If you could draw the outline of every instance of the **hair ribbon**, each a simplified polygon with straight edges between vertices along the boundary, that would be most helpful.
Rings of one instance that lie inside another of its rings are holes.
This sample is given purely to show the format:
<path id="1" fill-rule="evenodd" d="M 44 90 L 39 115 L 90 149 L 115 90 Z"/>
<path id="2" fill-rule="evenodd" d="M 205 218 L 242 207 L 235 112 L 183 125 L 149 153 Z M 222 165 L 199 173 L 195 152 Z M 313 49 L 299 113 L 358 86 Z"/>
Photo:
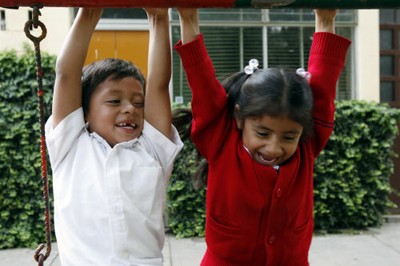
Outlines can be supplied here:
<path id="1" fill-rule="evenodd" d="M 249 61 L 249 65 L 248 65 L 244 68 L 244 72 L 248 75 L 251 75 L 252 74 L 258 69 L 259 63 L 257 59 L 252 59 Z"/>
<path id="2" fill-rule="evenodd" d="M 296 74 L 302 77 L 308 81 L 309 81 L 311 77 L 311 73 L 307 71 L 303 68 L 299 68 L 296 70 Z"/>

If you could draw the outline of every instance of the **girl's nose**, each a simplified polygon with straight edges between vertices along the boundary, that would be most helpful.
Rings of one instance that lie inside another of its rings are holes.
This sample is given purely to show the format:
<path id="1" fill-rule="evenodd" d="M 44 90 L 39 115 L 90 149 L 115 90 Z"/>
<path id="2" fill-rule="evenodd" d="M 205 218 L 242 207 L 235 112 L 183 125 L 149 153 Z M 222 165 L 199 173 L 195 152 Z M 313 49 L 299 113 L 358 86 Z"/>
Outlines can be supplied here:
<path id="1" fill-rule="evenodd" d="M 266 149 L 269 156 L 273 157 L 277 157 L 281 155 L 282 153 L 282 148 L 280 144 L 279 140 L 275 139 L 272 140 L 267 144 Z"/>

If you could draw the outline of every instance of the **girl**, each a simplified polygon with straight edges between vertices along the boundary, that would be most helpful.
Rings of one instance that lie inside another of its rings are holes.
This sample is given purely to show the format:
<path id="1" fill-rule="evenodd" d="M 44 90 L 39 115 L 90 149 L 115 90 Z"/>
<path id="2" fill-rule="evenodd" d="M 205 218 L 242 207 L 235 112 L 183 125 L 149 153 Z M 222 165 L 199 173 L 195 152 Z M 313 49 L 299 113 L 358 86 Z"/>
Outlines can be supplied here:
<path id="1" fill-rule="evenodd" d="M 350 41 L 334 34 L 334 20 L 337 10 L 316 10 L 316 27 L 308 65 L 310 73 L 303 71 L 293 72 L 280 69 L 258 69 L 257 61 L 252 61 L 244 71 L 232 75 L 221 84 L 216 80 L 213 65 L 204 45 L 203 38 L 199 31 L 197 10 L 189 9 L 180 9 L 182 40 L 174 47 L 181 57 L 192 92 L 192 104 L 193 118 L 191 130 L 191 139 L 208 162 L 208 177 L 206 203 L 206 234 L 207 250 L 202 261 L 202 265 L 297 265 L 308 265 L 308 253 L 313 232 L 313 167 L 315 159 L 324 147 L 333 130 L 334 120 L 334 103 L 337 80 L 344 64 L 345 57 Z"/>

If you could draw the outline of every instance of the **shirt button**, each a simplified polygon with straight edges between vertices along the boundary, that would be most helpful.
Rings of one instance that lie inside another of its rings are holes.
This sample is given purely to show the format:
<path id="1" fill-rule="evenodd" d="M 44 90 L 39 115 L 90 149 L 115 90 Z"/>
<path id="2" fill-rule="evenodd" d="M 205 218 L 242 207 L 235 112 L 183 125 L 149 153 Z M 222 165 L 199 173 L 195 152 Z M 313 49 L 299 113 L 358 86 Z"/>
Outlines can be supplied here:
<path id="1" fill-rule="evenodd" d="M 123 251 L 122 253 L 122 257 L 126 259 L 130 258 L 129 257 L 129 252 L 127 251 Z"/>
<path id="2" fill-rule="evenodd" d="M 282 192 L 280 188 L 278 188 L 276 192 L 276 197 L 279 198 L 282 196 Z"/>
<path id="3" fill-rule="evenodd" d="M 276 237 L 273 235 L 269 237 L 268 242 L 271 246 L 272 245 L 276 242 Z"/>

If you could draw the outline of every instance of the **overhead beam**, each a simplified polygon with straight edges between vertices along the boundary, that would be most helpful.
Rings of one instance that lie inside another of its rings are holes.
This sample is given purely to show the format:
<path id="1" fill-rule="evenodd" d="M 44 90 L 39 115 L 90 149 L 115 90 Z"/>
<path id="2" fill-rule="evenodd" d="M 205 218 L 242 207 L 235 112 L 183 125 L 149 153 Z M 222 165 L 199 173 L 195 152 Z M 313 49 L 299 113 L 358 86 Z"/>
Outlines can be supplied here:
<path id="1" fill-rule="evenodd" d="M 369 9 L 392 8 L 400 8 L 400 0 L 114 0 L 110 1 L 98 0 L 0 0 L 0 7 L 17 7 L 38 5 L 42 6 L 61 7 L 186 7 L 209 8 L 245 8 L 249 7 L 260 8 L 274 8 L 278 7 L 297 8 L 327 8 L 350 9 Z"/>
<path id="2" fill-rule="evenodd" d="M 285 7 L 290 8 L 328 8 L 349 9 L 369 9 L 396 8 L 400 8 L 400 0 L 297 0 Z"/>

